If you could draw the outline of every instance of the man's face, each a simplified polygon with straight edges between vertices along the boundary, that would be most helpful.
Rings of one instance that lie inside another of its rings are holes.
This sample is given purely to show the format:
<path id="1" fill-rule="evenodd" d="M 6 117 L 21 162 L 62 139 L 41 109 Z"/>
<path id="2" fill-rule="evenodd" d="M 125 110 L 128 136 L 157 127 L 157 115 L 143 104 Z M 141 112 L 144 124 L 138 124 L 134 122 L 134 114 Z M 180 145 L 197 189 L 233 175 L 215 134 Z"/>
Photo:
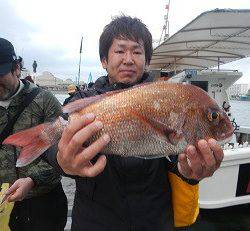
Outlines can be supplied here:
<path id="1" fill-rule="evenodd" d="M 120 82 L 121 83 L 135 83 L 140 80 L 144 72 L 146 67 L 145 60 L 145 53 L 144 46 L 142 41 L 137 42 L 129 40 L 119 39 L 114 39 L 108 53 L 108 60 L 105 58 L 103 58 L 102 63 L 103 68 L 107 70 L 109 78 L 110 83 Z"/>
<path id="2" fill-rule="evenodd" d="M 9 72 L 9 73 L 2 76 L 0 76 L 0 101 L 3 101 L 8 99 L 15 93 L 19 83 L 19 80 L 17 76 L 19 76 L 18 73 L 20 73 L 19 67 L 17 70 L 12 73 L 13 72 Z"/>

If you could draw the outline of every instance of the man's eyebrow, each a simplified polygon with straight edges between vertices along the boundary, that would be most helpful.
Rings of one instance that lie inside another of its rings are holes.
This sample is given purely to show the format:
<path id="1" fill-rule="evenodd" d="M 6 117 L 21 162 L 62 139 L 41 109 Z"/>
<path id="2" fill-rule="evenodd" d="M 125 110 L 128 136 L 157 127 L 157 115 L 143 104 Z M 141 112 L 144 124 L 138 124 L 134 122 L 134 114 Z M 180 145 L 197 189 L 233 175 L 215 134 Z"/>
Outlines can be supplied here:
<path id="1" fill-rule="evenodd" d="M 139 48 L 143 49 L 143 45 L 139 44 L 136 44 L 131 46 L 135 49 Z M 126 45 L 124 44 L 118 44 L 118 47 L 125 48 L 126 48 Z"/>

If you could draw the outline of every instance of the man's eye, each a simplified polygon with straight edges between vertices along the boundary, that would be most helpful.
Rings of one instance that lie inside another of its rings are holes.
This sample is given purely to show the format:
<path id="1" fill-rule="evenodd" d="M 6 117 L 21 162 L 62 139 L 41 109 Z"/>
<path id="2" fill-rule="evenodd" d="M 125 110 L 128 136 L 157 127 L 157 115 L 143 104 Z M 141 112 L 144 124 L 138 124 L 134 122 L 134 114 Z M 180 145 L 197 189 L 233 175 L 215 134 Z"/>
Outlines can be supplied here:
<path id="1" fill-rule="evenodd" d="M 122 54 L 125 52 L 122 50 L 118 50 L 116 51 L 115 52 L 115 53 Z"/>
<path id="2" fill-rule="evenodd" d="M 135 51 L 134 54 L 141 55 L 143 53 L 140 51 Z"/>

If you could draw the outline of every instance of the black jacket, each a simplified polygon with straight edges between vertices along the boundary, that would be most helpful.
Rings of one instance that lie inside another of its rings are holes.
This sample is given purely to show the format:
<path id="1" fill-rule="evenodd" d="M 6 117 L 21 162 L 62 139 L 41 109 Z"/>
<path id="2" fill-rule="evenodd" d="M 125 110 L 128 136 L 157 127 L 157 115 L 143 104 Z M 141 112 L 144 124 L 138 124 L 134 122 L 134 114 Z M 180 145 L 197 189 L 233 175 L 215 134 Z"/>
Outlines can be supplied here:
<path id="1" fill-rule="evenodd" d="M 70 95 L 69 96 L 69 97 L 64 100 L 63 105 L 64 106 L 70 102 L 74 96 L 74 94 Z"/>
<path id="2" fill-rule="evenodd" d="M 163 231 L 172 230 L 171 206 L 170 195 L 171 192 L 167 176 L 167 171 L 177 172 L 176 164 L 171 163 L 165 158 L 148 160 L 130 157 L 125 158 L 117 156 L 107 155 L 107 164 L 103 172 L 95 178 L 76 178 L 76 191 L 72 216 L 72 231 L 139 231 Z M 130 87 L 124 84 L 109 84 L 107 75 L 97 80 L 91 89 L 79 92 L 75 95 L 74 99 L 82 98 L 104 93 L 108 91 Z M 142 79 L 143 82 L 152 81 L 152 77 L 145 74 Z M 51 161 L 53 165 L 60 169 L 54 159 Z"/>

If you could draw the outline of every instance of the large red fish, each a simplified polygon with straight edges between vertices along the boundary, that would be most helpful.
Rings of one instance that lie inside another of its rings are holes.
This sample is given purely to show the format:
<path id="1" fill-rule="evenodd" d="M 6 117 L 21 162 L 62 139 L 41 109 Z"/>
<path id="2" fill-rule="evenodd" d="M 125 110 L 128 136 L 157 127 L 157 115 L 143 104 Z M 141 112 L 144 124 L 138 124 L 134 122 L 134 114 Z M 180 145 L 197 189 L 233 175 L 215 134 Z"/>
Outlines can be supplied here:
<path id="1" fill-rule="evenodd" d="M 145 158 L 156 158 L 176 154 L 183 152 L 188 144 L 196 144 L 196 140 L 203 139 L 213 138 L 220 142 L 225 142 L 229 140 L 233 133 L 233 127 L 228 117 L 212 98 L 204 91 L 200 88 L 189 84 L 173 83 L 168 83 L 163 81 L 146 84 L 119 92 L 111 92 L 107 94 L 79 100 L 69 104 L 63 108 L 64 113 L 68 113 L 70 117 L 79 117 L 84 114 L 89 113 L 94 113 L 99 121 L 103 122 L 104 126 L 102 130 L 88 142 L 92 142 L 105 133 L 109 134 L 111 138 L 110 142 L 103 151 L 103 154 L 111 154 L 125 156 L 131 156 Z M 18 167 L 26 165 L 38 157 L 47 149 L 54 144 L 60 139 L 63 129 L 68 123 L 60 117 L 53 123 L 40 124 L 36 127 L 25 130 L 10 136 L 3 143 L 23 147 L 17 162 Z"/>

